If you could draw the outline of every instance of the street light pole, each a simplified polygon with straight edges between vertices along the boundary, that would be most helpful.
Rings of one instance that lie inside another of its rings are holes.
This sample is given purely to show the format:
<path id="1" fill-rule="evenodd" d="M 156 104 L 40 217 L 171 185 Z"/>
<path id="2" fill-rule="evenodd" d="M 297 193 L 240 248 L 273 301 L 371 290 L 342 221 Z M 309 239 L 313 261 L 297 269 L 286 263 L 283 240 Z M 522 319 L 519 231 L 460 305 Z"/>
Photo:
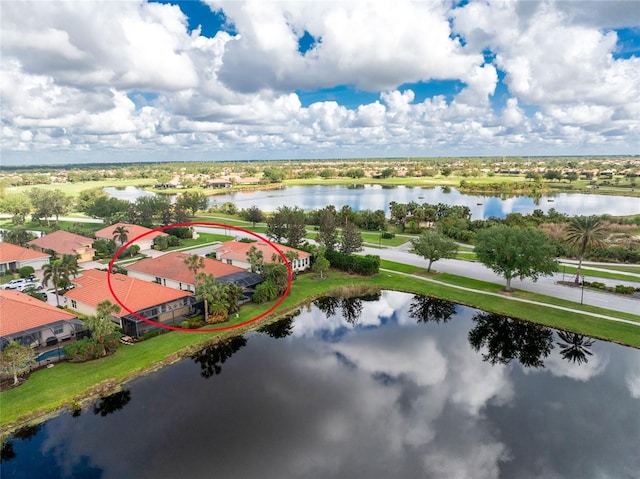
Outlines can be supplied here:
<path id="1" fill-rule="evenodd" d="M 584 294 L 584 275 L 582 275 L 582 280 L 581 297 L 581 305 L 583 304 Z"/>

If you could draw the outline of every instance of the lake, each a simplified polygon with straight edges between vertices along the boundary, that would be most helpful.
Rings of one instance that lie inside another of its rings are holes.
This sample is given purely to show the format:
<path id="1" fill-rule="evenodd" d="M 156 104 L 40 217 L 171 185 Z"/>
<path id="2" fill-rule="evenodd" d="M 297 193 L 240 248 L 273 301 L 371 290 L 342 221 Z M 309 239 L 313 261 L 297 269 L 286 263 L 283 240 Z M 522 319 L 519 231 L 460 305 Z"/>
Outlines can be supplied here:
<path id="1" fill-rule="evenodd" d="M 472 213 L 472 219 L 484 219 L 491 216 L 501 218 L 510 213 L 531 214 L 536 208 L 546 212 L 551 208 L 571 216 L 599 214 L 624 215 L 640 214 L 640 200 L 636 198 L 629 198 L 605 195 L 569 193 L 561 193 L 536 199 L 525 196 L 506 198 L 495 196 L 481 196 L 464 194 L 454 188 L 446 189 L 442 187 L 427 188 L 402 186 L 392 187 L 377 185 L 360 185 L 356 188 L 343 185 L 316 185 L 283 187 L 279 189 L 240 192 L 211 196 L 209 200 L 210 206 L 230 201 L 240 208 L 248 208 L 254 205 L 258 206 L 264 211 L 275 211 L 280 205 L 298 206 L 306 210 L 318 209 L 333 204 L 338 210 L 346 204 L 355 210 L 367 209 L 384 211 L 389 214 L 389 202 L 405 203 L 414 202 L 435 204 L 440 203 L 468 206 Z M 120 189 L 111 187 L 104 189 L 112 196 L 134 202 L 139 196 L 148 196 L 154 194 L 135 187 L 128 186 Z"/>
<path id="2" fill-rule="evenodd" d="M 392 291 L 362 299 L 327 299 L 316 302 L 297 316 L 228 342 L 128 383 L 121 392 L 98 401 L 75 418 L 68 412 L 39 426 L 24 429 L 2 450 L 2 477 L 23 478 L 292 478 L 617 478 L 636 478 L 640 467 L 640 351 L 579 336 L 561 336 L 559 332 L 441 301 Z"/>

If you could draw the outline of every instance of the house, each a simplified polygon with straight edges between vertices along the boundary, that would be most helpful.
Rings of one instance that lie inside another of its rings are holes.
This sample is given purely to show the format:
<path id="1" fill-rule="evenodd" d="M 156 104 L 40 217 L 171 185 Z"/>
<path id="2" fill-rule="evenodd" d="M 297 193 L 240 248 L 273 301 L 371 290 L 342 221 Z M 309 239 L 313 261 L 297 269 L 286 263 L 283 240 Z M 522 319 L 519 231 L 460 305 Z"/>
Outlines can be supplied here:
<path id="1" fill-rule="evenodd" d="M 116 223 L 116 224 L 106 227 L 95 232 L 96 238 L 111 240 L 114 240 L 114 231 L 119 227 L 123 227 L 127 232 L 128 241 L 132 240 L 146 233 L 146 235 L 132 243 L 128 246 L 135 245 L 139 246 L 141 250 L 147 250 L 152 249 L 154 239 L 159 236 L 168 236 L 168 234 L 163 232 L 153 230 L 142 226 L 125 223 Z"/>
<path id="2" fill-rule="evenodd" d="M 161 285 L 120 274 L 112 274 L 111 279 L 111 285 L 116 296 L 121 301 L 132 311 L 145 318 L 162 324 L 171 325 L 182 322 L 191 311 L 194 300 L 192 293 L 166 287 Z M 98 304 L 108 300 L 117 305 L 117 303 L 110 291 L 107 278 L 108 273 L 96 270 L 87 270 L 84 274 L 74 279 L 75 288 L 65 294 L 70 308 L 87 316 L 96 314 Z M 113 321 L 122 328 L 125 334 L 133 337 L 137 337 L 158 327 L 140 319 L 122 308 L 112 316 Z"/>
<path id="3" fill-rule="evenodd" d="M 230 181 L 224 180 L 212 180 L 208 182 L 207 181 L 206 188 L 229 188 L 233 185 Z"/>
<path id="4" fill-rule="evenodd" d="M 28 245 L 40 251 L 52 251 L 58 258 L 65 254 L 78 256 L 78 263 L 94 260 L 93 259 L 95 252 L 92 246 L 94 240 L 89 238 L 62 230 L 59 230 L 28 242 Z"/>
<path id="5" fill-rule="evenodd" d="M 129 277 L 155 282 L 178 290 L 195 291 L 194 278 L 194 273 L 189 270 L 185 261 L 190 255 L 182 252 L 171 252 L 155 258 L 146 258 L 126 267 Z M 264 280 L 260 275 L 246 271 L 242 268 L 203 256 L 204 268 L 198 271 L 207 274 L 213 274 L 217 281 L 238 284 L 248 291 Z"/>
<path id="6" fill-rule="evenodd" d="M 4 348 L 10 341 L 14 340 L 21 344 L 33 347 L 49 346 L 75 338 L 77 329 L 84 329 L 84 323 L 78 319 L 75 315 L 20 292 L 12 290 L 0 290 L 0 308 L 1 312 L 0 331 L 0 349 Z"/>
<path id="7" fill-rule="evenodd" d="M 280 255 L 268 244 L 262 241 L 247 243 L 240 241 L 228 241 L 223 243 L 215 248 L 217 259 L 228 264 L 240 267 L 245 269 L 250 267 L 247 255 L 251 247 L 255 247 L 258 251 L 262 252 L 263 260 L 267 263 L 282 262 Z M 298 254 L 298 258 L 291 261 L 290 264 L 293 272 L 299 272 L 309 269 L 311 265 L 310 261 L 311 255 L 310 253 L 286 246 L 277 244 L 276 247 L 282 251 L 285 255 L 289 252 L 294 252 Z M 274 258 L 274 254 L 278 255 Z"/>
<path id="8" fill-rule="evenodd" d="M 3 274 L 9 271 L 16 271 L 25 266 L 30 266 L 37 270 L 42 269 L 49 261 L 49 255 L 41 252 L 4 242 L 0 242 L 0 273 Z"/>

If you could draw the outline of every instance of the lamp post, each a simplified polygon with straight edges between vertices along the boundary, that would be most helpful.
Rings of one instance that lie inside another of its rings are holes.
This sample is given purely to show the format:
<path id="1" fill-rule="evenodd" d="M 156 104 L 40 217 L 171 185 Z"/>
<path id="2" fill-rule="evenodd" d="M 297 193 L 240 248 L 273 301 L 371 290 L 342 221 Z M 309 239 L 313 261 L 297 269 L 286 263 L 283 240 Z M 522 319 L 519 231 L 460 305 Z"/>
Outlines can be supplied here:
<path id="1" fill-rule="evenodd" d="M 581 305 L 583 304 L 584 294 L 584 280 L 585 278 L 583 274 L 582 276 L 581 299 Z"/>
<path id="2" fill-rule="evenodd" d="M 563 276 L 562 281 L 564 284 L 565 278 L 565 273 L 566 265 L 563 264 Z"/>

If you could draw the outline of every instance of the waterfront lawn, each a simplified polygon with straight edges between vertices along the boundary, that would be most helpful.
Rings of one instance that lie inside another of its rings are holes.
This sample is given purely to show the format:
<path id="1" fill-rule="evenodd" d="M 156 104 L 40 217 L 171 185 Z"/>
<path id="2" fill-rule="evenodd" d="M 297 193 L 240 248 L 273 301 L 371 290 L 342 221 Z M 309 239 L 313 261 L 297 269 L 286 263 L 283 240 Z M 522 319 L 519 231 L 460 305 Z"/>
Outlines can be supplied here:
<path id="1" fill-rule="evenodd" d="M 156 180 L 150 179 L 107 179 L 109 180 L 91 181 L 87 181 L 72 183 L 49 184 L 29 185 L 25 185 L 12 188 L 8 191 L 12 192 L 16 191 L 25 193 L 29 191 L 33 188 L 48 190 L 59 190 L 68 196 L 76 197 L 81 191 L 95 188 L 116 187 L 135 186 L 140 188 L 154 184 Z"/>

